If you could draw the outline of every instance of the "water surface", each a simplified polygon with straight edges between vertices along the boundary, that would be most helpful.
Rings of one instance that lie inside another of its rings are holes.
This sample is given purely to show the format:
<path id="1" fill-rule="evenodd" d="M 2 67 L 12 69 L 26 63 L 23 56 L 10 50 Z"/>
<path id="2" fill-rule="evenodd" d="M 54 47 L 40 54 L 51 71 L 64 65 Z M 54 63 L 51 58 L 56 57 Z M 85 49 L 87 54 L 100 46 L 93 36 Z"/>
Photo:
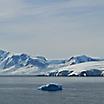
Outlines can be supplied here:
<path id="1" fill-rule="evenodd" d="M 0 77 L 0 104 L 104 104 L 104 78 L 102 77 L 86 77 L 88 78 L 82 77 L 61 77 Z M 43 84 L 50 83 L 57 83 L 62 84 L 64 89 L 63 91 L 53 92 L 46 92 L 38 90 L 37 91 L 37 87 L 38 87 Z"/>

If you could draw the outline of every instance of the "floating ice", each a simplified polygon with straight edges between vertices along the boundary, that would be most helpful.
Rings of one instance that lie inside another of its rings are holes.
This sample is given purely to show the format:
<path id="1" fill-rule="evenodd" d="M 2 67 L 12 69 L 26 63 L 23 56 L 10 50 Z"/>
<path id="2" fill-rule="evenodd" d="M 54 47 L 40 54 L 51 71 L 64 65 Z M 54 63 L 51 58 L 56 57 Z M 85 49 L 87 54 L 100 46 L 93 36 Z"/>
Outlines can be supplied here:
<path id="1" fill-rule="evenodd" d="M 53 83 L 48 83 L 50 84 L 43 85 L 38 88 L 39 90 L 48 91 L 58 91 L 62 90 L 62 85 L 57 84 Z"/>

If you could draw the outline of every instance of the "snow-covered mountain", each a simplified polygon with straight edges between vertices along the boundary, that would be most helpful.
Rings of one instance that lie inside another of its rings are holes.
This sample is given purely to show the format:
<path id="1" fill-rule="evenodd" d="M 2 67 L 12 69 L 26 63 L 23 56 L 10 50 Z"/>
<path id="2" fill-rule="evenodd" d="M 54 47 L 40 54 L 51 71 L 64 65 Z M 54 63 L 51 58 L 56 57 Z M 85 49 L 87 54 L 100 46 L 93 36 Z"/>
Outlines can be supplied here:
<path id="1" fill-rule="evenodd" d="M 47 76 L 69 76 L 67 77 L 74 76 L 104 76 L 104 59 L 102 58 L 94 58 L 83 55 L 79 56 L 75 56 L 70 58 L 71 59 L 65 60 L 65 63 L 55 67 L 54 69 L 48 70 L 50 69 L 49 67 L 47 71 L 42 73 L 42 75 Z"/>
<path id="2" fill-rule="evenodd" d="M 12 53 L 1 50 L 0 51 L 0 74 L 36 74 L 34 73 L 39 72 L 43 70 L 48 68 L 50 66 L 51 68 L 51 65 L 54 66 L 62 64 L 66 63 L 65 62 L 64 60 L 48 60 L 44 57 L 41 56 L 31 57 L 28 55 L 23 53 L 21 54 L 12 54 Z"/>
<path id="3" fill-rule="evenodd" d="M 68 65 L 58 69 L 54 69 L 50 71 L 49 71 L 46 73 L 44 73 L 48 76 L 103 76 L 104 74 L 104 61 L 98 61 L 94 62 L 87 62 L 74 65 Z"/>
<path id="4" fill-rule="evenodd" d="M 96 58 L 89 57 L 85 55 L 80 55 L 82 56 L 76 56 L 72 57 L 68 60 L 70 63 L 70 65 L 82 63 L 86 62 L 97 61 L 103 61 L 104 59 Z"/>
<path id="5" fill-rule="evenodd" d="M 75 56 L 67 59 L 59 60 L 49 60 L 42 56 L 32 57 L 28 55 L 23 53 L 21 54 L 13 54 L 9 52 L 1 50 L 0 51 L 0 75 L 35 75 L 56 76 L 103 76 L 104 74 L 104 59 L 102 58 L 94 58 L 83 55 L 79 56 Z"/>

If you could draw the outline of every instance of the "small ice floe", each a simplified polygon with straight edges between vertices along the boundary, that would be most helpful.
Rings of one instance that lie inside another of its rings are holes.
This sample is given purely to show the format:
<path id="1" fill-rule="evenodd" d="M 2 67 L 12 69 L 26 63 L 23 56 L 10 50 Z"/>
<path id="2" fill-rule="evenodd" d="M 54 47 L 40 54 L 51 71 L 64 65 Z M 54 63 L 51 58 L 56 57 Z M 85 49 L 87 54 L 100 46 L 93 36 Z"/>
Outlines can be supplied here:
<path id="1" fill-rule="evenodd" d="M 62 89 L 62 85 L 53 83 L 48 83 L 50 84 L 43 85 L 38 88 L 38 90 L 49 91 L 61 91 Z"/>

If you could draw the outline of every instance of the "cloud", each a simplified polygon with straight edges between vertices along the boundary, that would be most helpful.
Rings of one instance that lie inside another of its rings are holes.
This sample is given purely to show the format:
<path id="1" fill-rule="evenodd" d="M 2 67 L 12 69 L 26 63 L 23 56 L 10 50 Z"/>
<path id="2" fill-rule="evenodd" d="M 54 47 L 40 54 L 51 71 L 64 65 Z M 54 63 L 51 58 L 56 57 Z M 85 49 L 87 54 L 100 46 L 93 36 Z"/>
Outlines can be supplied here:
<path id="1" fill-rule="evenodd" d="M 95 44 L 96 44 L 96 48 L 94 51 L 99 48 L 101 48 L 102 42 L 104 37 L 103 34 L 104 20 L 103 22 L 104 15 L 103 10 L 104 12 L 104 1 L 102 0 L 49 0 L 43 0 L 45 1 L 39 0 L 0 0 L 0 47 L 4 49 L 5 48 L 9 50 L 20 52 L 21 51 L 26 51 L 32 54 L 45 54 L 46 56 L 53 57 L 57 57 L 70 55 L 80 53 L 93 53 L 92 47 L 93 49 L 94 45 Z M 96 54 L 101 54 L 101 52 L 96 52 Z M 53 52 L 55 56 L 51 56 Z M 91 40 L 93 40 L 93 45 Z M 99 36 L 103 38 L 99 38 L 99 37 Z M 102 52 L 103 53 L 104 49 Z"/>

